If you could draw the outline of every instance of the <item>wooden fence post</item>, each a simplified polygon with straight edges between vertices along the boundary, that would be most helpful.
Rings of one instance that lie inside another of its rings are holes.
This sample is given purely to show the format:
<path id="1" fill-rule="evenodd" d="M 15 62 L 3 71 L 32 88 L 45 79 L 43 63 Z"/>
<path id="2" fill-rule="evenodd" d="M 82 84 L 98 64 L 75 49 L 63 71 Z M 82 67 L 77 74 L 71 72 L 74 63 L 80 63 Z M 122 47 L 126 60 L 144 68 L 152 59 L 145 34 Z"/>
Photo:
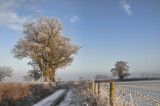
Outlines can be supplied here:
<path id="1" fill-rule="evenodd" d="M 101 83 L 99 81 L 98 86 L 98 94 L 100 94 L 101 90 Z"/>
<path id="2" fill-rule="evenodd" d="M 94 81 L 92 81 L 91 89 L 93 93 L 94 91 Z"/>
<path id="3" fill-rule="evenodd" d="M 110 105 L 113 106 L 113 102 L 114 94 L 114 81 L 111 81 L 110 84 Z"/>
<path id="4" fill-rule="evenodd" d="M 94 84 L 94 92 L 96 95 L 96 81 Z"/>

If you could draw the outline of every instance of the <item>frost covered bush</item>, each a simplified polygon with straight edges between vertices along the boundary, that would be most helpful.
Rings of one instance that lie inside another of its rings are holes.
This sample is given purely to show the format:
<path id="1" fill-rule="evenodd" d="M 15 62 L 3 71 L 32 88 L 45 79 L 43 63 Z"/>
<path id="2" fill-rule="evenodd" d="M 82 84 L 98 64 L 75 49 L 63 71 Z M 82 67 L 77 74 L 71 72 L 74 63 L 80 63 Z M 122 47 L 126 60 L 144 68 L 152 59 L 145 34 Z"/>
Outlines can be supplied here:
<path id="1" fill-rule="evenodd" d="M 77 88 L 73 88 L 72 92 L 73 100 L 72 99 L 73 104 L 75 104 L 77 106 L 82 106 L 82 104 L 87 103 L 88 105 L 89 106 L 104 106 L 108 105 L 108 101 L 107 103 L 108 100 L 105 94 L 94 94 L 93 92 L 93 88 L 92 84 L 93 80 L 81 80 L 77 86 L 75 87 Z"/>
<path id="2" fill-rule="evenodd" d="M 22 102 L 20 103 L 26 102 L 30 99 L 33 99 L 35 95 L 36 96 L 39 95 L 39 96 L 44 94 L 48 92 L 51 92 L 54 87 L 56 86 L 55 83 L 39 83 L 41 82 L 33 83 L 28 83 L 12 82 L 0 82 L 0 106 L 2 105 L 3 106 L 13 105 L 12 106 L 17 105 L 17 103 Z"/>
<path id="3" fill-rule="evenodd" d="M 101 93 L 99 94 L 93 92 L 93 80 L 81 80 L 78 82 L 70 82 L 69 88 L 70 86 L 70 92 L 72 92 L 69 97 L 72 99 L 67 99 L 70 101 L 69 105 L 66 105 L 64 106 L 70 106 L 70 105 L 75 106 L 110 106 L 110 84 L 108 83 L 101 83 Z M 158 98 L 154 97 L 155 96 L 148 95 L 142 92 L 137 92 L 132 89 L 132 90 L 129 90 L 115 84 L 114 89 L 114 95 L 113 102 L 113 106 L 159 106 L 160 103 Z M 98 89 L 98 83 L 96 89 L 97 91 Z M 132 88 L 132 86 L 130 87 Z"/>
<path id="4" fill-rule="evenodd" d="M 109 87 L 109 83 L 105 84 L 105 87 L 103 83 L 101 85 L 101 91 L 99 95 L 96 91 L 96 93 L 93 92 L 93 80 L 81 80 L 78 82 L 69 82 L 68 85 L 69 86 L 72 93 L 71 94 L 69 101 L 70 101 L 69 105 L 65 105 L 68 106 L 72 105 L 75 106 L 106 106 L 110 106 L 110 96 Z M 115 87 L 114 97 L 113 102 L 113 106 L 138 106 L 138 104 L 134 102 L 131 94 L 127 96 L 127 94 L 124 98 L 123 93 L 120 88 Z M 97 86 L 96 89 L 98 92 L 98 85 L 95 86 Z"/>

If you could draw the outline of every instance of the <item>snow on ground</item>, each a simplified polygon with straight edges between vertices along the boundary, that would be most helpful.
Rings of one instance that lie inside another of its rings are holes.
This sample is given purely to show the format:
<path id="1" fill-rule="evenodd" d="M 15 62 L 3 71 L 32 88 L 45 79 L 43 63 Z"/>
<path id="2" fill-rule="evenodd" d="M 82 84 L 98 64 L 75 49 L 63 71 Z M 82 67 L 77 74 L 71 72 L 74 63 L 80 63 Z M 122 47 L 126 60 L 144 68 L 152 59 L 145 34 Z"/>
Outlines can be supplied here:
<path id="1" fill-rule="evenodd" d="M 59 90 L 54 93 L 51 95 L 45 98 L 39 102 L 33 105 L 34 106 L 50 106 L 59 96 L 65 92 L 65 90 L 63 89 L 61 90 Z"/>
<path id="2" fill-rule="evenodd" d="M 73 104 L 71 104 L 72 98 L 72 91 L 70 89 L 66 96 L 64 101 L 59 104 L 59 106 L 76 106 Z"/>
<path id="3" fill-rule="evenodd" d="M 160 102 L 160 80 L 156 80 L 158 81 L 138 81 L 122 82 L 115 82 L 115 92 L 116 90 L 115 94 L 118 98 L 122 98 L 124 97 L 125 102 L 126 100 L 131 101 L 130 95 L 131 93 L 132 98 L 134 103 L 139 104 L 141 106 L 153 106 L 159 104 Z M 102 88 L 104 92 L 109 92 L 109 83 L 104 83 L 103 85 L 102 83 Z M 120 89 L 122 88 L 126 90 L 130 92 L 127 92 L 123 90 Z M 159 102 L 159 103 L 158 103 L 154 101 L 155 99 Z M 148 96 L 152 98 L 152 99 L 147 98 L 147 96 Z M 134 93 L 132 92 L 136 92 L 136 94 Z M 142 95 L 146 95 L 146 96 L 142 96 Z"/>

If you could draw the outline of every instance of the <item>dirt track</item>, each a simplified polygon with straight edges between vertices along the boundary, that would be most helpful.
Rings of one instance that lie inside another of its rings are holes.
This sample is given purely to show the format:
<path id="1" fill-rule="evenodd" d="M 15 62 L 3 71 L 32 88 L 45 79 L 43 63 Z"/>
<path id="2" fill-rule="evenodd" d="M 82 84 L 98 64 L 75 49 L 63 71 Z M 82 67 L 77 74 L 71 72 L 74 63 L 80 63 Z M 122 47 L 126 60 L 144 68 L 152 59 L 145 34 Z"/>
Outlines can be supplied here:
<path id="1" fill-rule="evenodd" d="M 53 93 L 49 95 L 44 97 L 45 98 L 42 98 L 36 102 L 28 104 L 26 105 L 29 106 L 27 105 L 33 106 L 31 105 L 36 104 L 43 101 L 45 99 L 52 95 L 56 94 L 57 92 L 61 90 L 65 90 L 62 94 L 58 95 L 58 97 L 52 99 L 54 100 L 49 100 L 48 103 L 46 103 L 45 106 L 46 106 L 46 105 L 48 106 L 56 106 L 60 104 L 65 98 L 66 95 L 69 90 L 68 87 L 63 87 L 65 86 L 61 87 L 58 87 Z M 52 101 L 54 103 L 51 103 Z M 50 105 L 48 105 L 46 104 L 49 104 Z M 39 104 L 39 106 L 40 106 L 40 105 Z M 42 104 L 42 106 L 43 106 L 43 105 Z M 49 103 L 49 102 L 50 102 L 50 103 Z"/>
<path id="2" fill-rule="evenodd" d="M 52 106 L 56 106 L 60 104 L 65 98 L 66 95 L 69 90 L 66 86 L 65 91 L 65 92 L 56 99 L 51 105 Z"/>

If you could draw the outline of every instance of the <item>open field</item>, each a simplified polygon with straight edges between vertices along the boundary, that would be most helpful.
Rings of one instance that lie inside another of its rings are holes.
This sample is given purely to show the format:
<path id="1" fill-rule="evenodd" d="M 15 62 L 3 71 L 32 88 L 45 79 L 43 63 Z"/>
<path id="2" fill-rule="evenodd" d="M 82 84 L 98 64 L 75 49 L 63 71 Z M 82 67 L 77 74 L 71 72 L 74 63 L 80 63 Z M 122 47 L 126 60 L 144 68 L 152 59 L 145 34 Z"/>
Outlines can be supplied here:
<path id="1" fill-rule="evenodd" d="M 131 105 L 145 106 L 149 106 L 153 105 L 156 106 L 156 105 L 158 106 L 160 102 L 160 80 L 156 80 L 158 81 L 137 81 L 121 82 L 115 82 L 115 90 L 114 94 L 115 100 L 114 102 L 120 103 L 121 105 L 121 103 Z M 103 83 L 102 86 L 102 90 L 103 88 L 102 92 L 109 92 L 109 83 Z"/>
<path id="2" fill-rule="evenodd" d="M 53 105 L 54 104 L 61 106 L 80 106 L 85 103 L 89 106 L 110 106 L 110 95 L 109 91 L 110 87 L 109 83 L 101 83 L 100 94 L 98 94 L 98 83 L 96 86 L 96 94 L 92 85 L 93 81 L 94 80 L 80 80 L 82 81 L 70 82 L 60 82 L 56 84 L 55 83 L 51 83 L 37 82 L 31 83 L 5 82 L 0 83 L 0 105 L 8 106 L 9 105 L 15 106 L 27 104 L 27 106 L 30 106 L 39 102 L 40 104 L 44 103 Z M 137 81 L 119 82 L 115 82 L 114 85 L 114 101 L 113 99 L 114 106 L 159 106 L 160 102 L 160 80 L 156 80 L 158 81 Z M 60 88 L 61 90 L 66 92 L 59 94 Z M 45 99 L 43 95 L 47 95 Z M 27 103 L 32 102 L 31 105 Z"/>

